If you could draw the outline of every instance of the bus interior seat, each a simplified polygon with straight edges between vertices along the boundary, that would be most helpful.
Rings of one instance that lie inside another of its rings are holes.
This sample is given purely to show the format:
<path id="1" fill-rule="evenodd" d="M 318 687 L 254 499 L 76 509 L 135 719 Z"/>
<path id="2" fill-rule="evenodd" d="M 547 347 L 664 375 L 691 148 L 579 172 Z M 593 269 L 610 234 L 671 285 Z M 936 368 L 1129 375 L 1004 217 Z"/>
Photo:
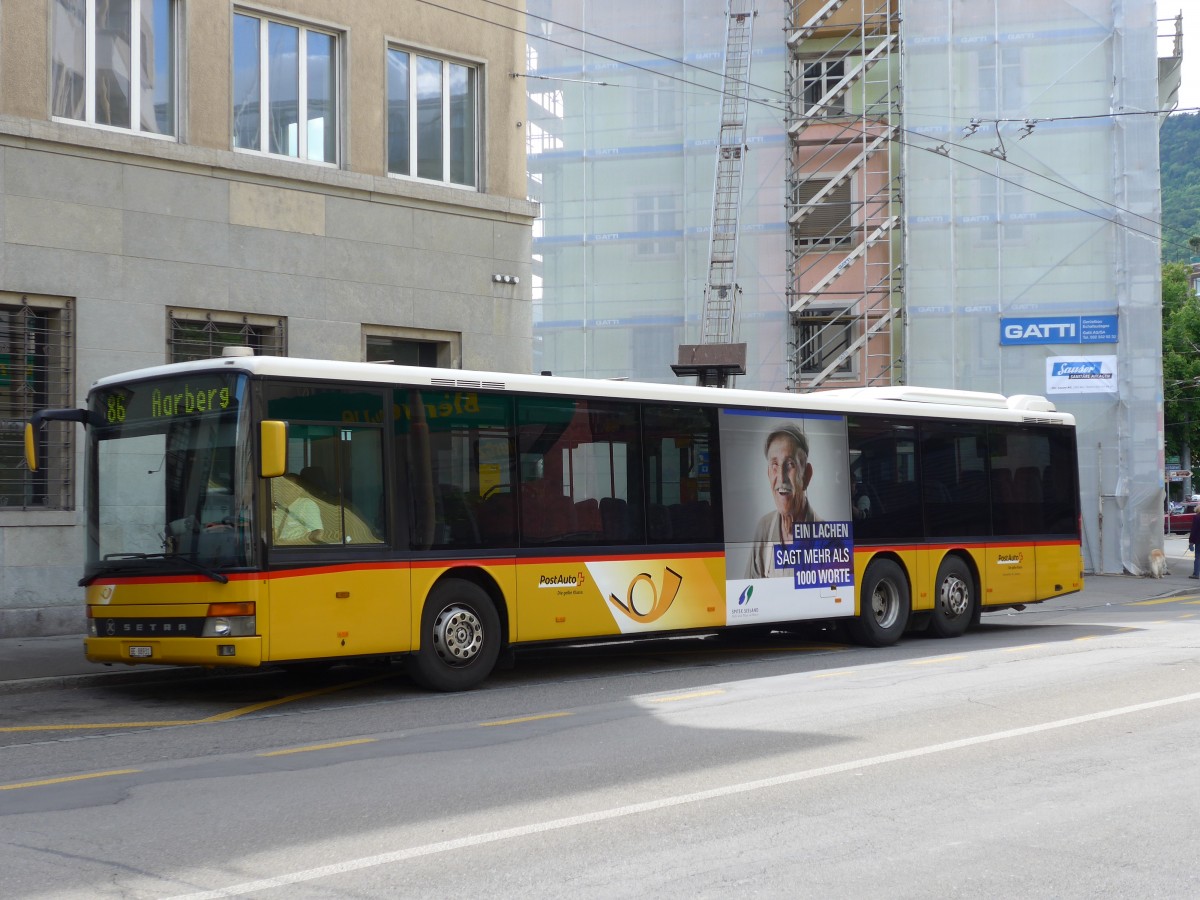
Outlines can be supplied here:
<path id="1" fill-rule="evenodd" d="M 479 530 L 475 518 L 465 494 L 452 484 L 439 484 L 437 492 L 437 523 L 443 529 L 440 544 L 460 545 L 464 544 L 478 545 L 480 541 Z"/>
<path id="2" fill-rule="evenodd" d="M 576 528 L 578 532 L 594 536 L 602 535 L 603 529 L 599 502 L 594 498 L 586 498 L 574 503 L 574 515 Z"/>
<path id="3" fill-rule="evenodd" d="M 687 503 L 675 504 L 668 508 L 673 536 L 678 540 L 690 541 L 713 539 L 711 506 L 706 501 L 692 501 Z"/>
<path id="4" fill-rule="evenodd" d="M 670 541 L 673 537 L 671 517 L 667 508 L 659 504 L 648 504 L 647 509 L 648 538 L 653 541 Z"/>
<path id="5" fill-rule="evenodd" d="M 482 501 L 477 510 L 476 519 L 482 541 L 488 546 L 515 546 L 515 495 L 510 492 L 493 494 Z"/>
<path id="6" fill-rule="evenodd" d="M 1013 487 L 1015 499 L 1022 503 L 1041 503 L 1043 487 L 1041 473 L 1036 467 L 1030 466 L 1016 468 L 1013 478 Z"/>
<path id="7" fill-rule="evenodd" d="M 561 494 L 554 494 L 541 489 L 539 481 L 522 486 L 520 503 L 523 537 L 534 543 L 547 543 L 559 541 L 576 532 L 575 507 L 571 498 Z"/>
<path id="8" fill-rule="evenodd" d="M 599 504 L 603 535 L 606 540 L 617 542 L 630 541 L 633 537 L 633 529 L 627 501 L 620 498 L 606 497 L 600 499 Z"/>

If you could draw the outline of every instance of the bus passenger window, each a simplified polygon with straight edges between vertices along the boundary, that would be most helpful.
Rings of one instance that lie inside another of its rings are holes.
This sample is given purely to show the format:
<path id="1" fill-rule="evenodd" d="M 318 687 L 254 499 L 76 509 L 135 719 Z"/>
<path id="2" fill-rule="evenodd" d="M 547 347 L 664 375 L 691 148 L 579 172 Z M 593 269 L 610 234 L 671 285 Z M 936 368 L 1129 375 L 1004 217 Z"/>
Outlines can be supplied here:
<path id="1" fill-rule="evenodd" d="M 569 545 L 640 543 L 642 539 L 641 504 L 640 442 L 637 406 L 628 403 L 531 397 L 518 400 L 518 436 L 520 463 L 518 499 L 522 545 L 564 544 Z"/>
<path id="2" fill-rule="evenodd" d="M 265 386 L 266 417 L 288 421 L 287 474 L 271 480 L 271 540 L 277 546 L 309 548 L 334 545 L 351 547 L 378 545 L 387 541 L 387 501 L 382 450 L 383 392 L 359 388 L 342 388 L 306 382 L 275 382 Z"/>
<path id="3" fill-rule="evenodd" d="M 408 477 L 412 528 L 411 546 L 415 550 L 494 548 L 517 546 L 511 399 L 504 396 L 462 391 L 448 392 L 405 389 L 395 393 L 398 464 Z"/>
<path id="4" fill-rule="evenodd" d="M 378 428 L 353 428 L 342 426 L 292 424 L 288 433 L 288 473 L 271 480 L 271 509 L 272 541 L 276 546 L 311 547 L 318 545 L 362 545 L 381 544 L 385 540 L 381 434 Z"/>
<path id="5" fill-rule="evenodd" d="M 852 416 L 847 420 L 852 479 L 853 528 L 855 540 L 909 540 L 922 537 L 921 497 L 917 481 L 915 428 L 911 425 L 899 425 L 880 417 Z M 937 495 L 937 488 L 928 488 L 931 494 Z"/>
<path id="6" fill-rule="evenodd" d="M 718 542 L 722 540 L 722 517 L 719 503 L 720 491 L 717 482 L 719 468 L 716 457 L 718 445 L 715 409 L 701 407 L 646 405 L 643 413 L 645 441 L 644 467 L 647 499 L 646 520 L 649 541 L 655 543 Z"/>

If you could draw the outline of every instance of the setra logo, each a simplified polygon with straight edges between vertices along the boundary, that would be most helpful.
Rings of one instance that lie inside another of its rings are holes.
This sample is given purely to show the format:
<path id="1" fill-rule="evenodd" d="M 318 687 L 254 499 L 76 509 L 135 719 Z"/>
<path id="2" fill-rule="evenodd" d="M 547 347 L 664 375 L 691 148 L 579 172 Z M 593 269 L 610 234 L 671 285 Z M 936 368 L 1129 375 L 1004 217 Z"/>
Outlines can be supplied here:
<path id="1" fill-rule="evenodd" d="M 671 606 L 682 582 L 682 576 L 667 566 L 664 571 L 662 592 L 658 590 L 651 576 L 647 573 L 641 573 L 635 576 L 629 584 L 625 601 L 620 600 L 615 594 L 610 594 L 608 601 L 634 621 L 645 624 L 654 622 L 663 616 Z"/>

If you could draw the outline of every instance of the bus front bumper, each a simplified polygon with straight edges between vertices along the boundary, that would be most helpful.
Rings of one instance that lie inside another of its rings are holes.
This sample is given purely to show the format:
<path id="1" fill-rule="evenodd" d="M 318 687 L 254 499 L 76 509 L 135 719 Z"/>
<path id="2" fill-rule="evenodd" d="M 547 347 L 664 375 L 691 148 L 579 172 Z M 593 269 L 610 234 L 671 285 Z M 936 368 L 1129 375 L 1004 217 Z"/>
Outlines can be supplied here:
<path id="1" fill-rule="evenodd" d="M 258 636 L 221 638 L 165 638 L 87 637 L 84 642 L 85 656 L 90 662 L 107 663 L 170 665 L 188 665 L 234 667 L 256 667 L 262 664 L 262 638 Z"/>

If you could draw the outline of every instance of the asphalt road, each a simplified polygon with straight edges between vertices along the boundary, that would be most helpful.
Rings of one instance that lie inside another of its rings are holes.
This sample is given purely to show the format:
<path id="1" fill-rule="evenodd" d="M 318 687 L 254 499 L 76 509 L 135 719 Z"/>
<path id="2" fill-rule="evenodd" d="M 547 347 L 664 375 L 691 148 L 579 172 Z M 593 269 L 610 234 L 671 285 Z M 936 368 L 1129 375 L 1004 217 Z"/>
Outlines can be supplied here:
<path id="1" fill-rule="evenodd" d="M 1069 598 L 1024 613 L 987 615 L 981 628 L 956 641 L 911 637 L 892 649 L 868 650 L 786 633 L 756 642 L 712 638 L 618 645 L 527 656 L 474 693 L 423 694 L 393 670 L 341 669 L 308 680 L 272 673 L 7 695 L 0 737 L 0 838 L 6 895 L 17 897 L 644 897 L 1191 897 L 1200 895 L 1200 717 L 1200 592 L 1146 600 Z"/>

